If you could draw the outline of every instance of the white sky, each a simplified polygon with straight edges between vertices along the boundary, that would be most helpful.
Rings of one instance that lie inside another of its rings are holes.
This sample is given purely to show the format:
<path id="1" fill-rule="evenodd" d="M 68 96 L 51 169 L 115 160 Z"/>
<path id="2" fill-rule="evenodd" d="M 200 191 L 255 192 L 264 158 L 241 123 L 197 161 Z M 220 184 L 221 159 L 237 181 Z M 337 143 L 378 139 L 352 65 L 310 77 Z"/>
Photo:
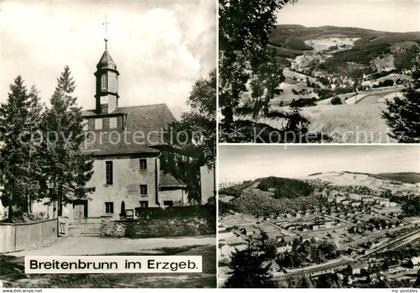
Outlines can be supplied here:
<path id="1" fill-rule="evenodd" d="M 274 176 L 290 178 L 297 178 L 304 177 L 312 173 L 334 171 L 351 171 L 372 173 L 393 172 L 420 172 L 420 146 L 409 146 L 405 145 L 397 146 L 362 146 L 314 145 L 309 146 L 299 145 L 290 146 L 274 145 L 249 145 L 233 146 L 220 145 L 219 150 L 219 183 L 233 182 L 269 176 Z"/>
<path id="2" fill-rule="evenodd" d="M 95 81 L 93 73 L 104 49 L 104 17 L 107 16 L 109 21 L 108 46 L 110 54 L 116 63 L 120 73 L 119 82 L 120 106 L 126 106 L 159 103 L 167 103 L 177 117 L 188 108 L 185 103 L 193 85 L 196 80 L 207 75 L 216 63 L 216 3 L 211 0 L 150 0 L 134 1 L 124 0 L 116 1 L 96 0 L 4 1 L 0 1 L 0 102 L 5 102 L 9 89 L 9 85 L 17 75 L 22 75 L 28 88 L 34 83 L 40 91 L 44 102 L 48 101 L 54 90 L 57 77 L 66 64 L 70 66 L 77 85 L 76 93 L 79 105 L 85 108 L 94 108 Z"/>
<path id="3" fill-rule="evenodd" d="M 283 9 L 279 10 L 277 21 L 280 24 L 297 24 L 312 27 L 327 25 L 340 26 L 357 27 L 385 31 L 399 32 L 416 31 L 420 31 L 420 0 L 299 0 L 293 5 L 286 5 Z"/>

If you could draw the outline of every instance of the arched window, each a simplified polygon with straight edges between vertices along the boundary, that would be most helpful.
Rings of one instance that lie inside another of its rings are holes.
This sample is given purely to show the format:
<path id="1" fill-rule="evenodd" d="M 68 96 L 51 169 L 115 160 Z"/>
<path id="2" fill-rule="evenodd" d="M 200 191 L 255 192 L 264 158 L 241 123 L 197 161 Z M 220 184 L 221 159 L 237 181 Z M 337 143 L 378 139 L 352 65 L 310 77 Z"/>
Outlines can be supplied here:
<path id="1" fill-rule="evenodd" d="M 101 77 L 101 90 L 105 90 L 106 92 L 107 88 L 107 75 L 105 74 L 104 73 Z"/>

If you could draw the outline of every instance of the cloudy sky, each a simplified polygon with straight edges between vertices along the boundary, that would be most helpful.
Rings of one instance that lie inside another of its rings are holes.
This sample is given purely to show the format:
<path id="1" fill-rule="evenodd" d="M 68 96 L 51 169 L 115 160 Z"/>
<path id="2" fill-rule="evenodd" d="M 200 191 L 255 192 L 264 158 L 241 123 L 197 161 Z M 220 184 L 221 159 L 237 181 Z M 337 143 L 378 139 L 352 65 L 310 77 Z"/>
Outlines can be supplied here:
<path id="1" fill-rule="evenodd" d="M 297 145 L 284 147 L 280 145 L 263 145 L 255 146 L 251 145 L 231 146 L 219 146 L 219 183 L 234 182 L 262 177 L 271 176 L 298 178 L 304 177 L 312 173 L 334 171 L 352 171 L 372 173 L 393 172 L 420 172 L 420 146 L 345 146 L 333 145 L 311 146 Z"/>
<path id="2" fill-rule="evenodd" d="M 44 102 L 48 101 L 55 87 L 56 79 L 66 64 L 70 66 L 77 84 L 76 94 L 80 105 L 86 108 L 94 108 L 94 75 L 95 67 L 104 49 L 104 19 L 106 15 L 110 23 L 108 32 L 110 54 L 116 63 L 120 74 L 119 85 L 120 105 L 124 106 L 159 103 L 167 103 L 177 117 L 188 108 L 185 103 L 194 82 L 198 79 L 206 76 L 216 63 L 215 41 L 216 37 L 216 8 L 215 1 L 203 0 L 147 0 L 137 1 L 76 0 L 0 1 L 0 102 L 5 102 L 9 89 L 9 85 L 17 75 L 22 75 L 29 88 L 34 83 L 41 92 Z"/>
<path id="3" fill-rule="evenodd" d="M 383 31 L 401 32 L 414 31 L 420 31 L 420 0 L 299 0 L 293 5 L 287 5 L 279 11 L 277 20 L 279 24 L 300 24 L 306 26 L 321 26 L 325 25 L 344 26 L 365 28 Z"/>

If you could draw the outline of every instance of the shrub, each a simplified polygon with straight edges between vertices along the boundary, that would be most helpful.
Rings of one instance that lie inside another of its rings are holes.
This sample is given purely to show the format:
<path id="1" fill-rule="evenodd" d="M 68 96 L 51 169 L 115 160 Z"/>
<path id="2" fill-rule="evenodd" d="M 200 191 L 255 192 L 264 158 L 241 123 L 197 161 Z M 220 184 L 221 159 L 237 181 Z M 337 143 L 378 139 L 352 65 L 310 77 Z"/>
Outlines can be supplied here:
<path id="1" fill-rule="evenodd" d="M 335 91 L 336 94 L 344 94 L 353 92 L 353 89 L 348 87 L 338 87 L 340 88 L 336 88 Z"/>
<path id="2" fill-rule="evenodd" d="M 387 79 L 383 81 L 382 81 L 377 84 L 373 85 L 374 88 L 383 87 L 389 86 L 393 86 L 394 85 L 394 81 L 392 80 Z"/>
<path id="3" fill-rule="evenodd" d="M 337 105 L 342 104 L 342 102 L 340 98 L 339 97 L 335 97 L 331 99 L 331 104 L 333 105 Z"/>
<path id="4" fill-rule="evenodd" d="M 125 234 L 126 237 L 131 238 L 135 238 L 136 236 L 136 232 L 137 230 L 134 224 L 130 223 L 126 225 Z"/>
<path id="5" fill-rule="evenodd" d="M 125 236 L 131 238 L 146 238 L 165 237 L 188 236 L 194 236 L 216 234 L 215 219 L 207 219 L 195 217 L 191 217 L 189 218 L 172 218 L 150 219 L 141 219 L 128 222 L 126 229 Z"/>
<path id="6" fill-rule="evenodd" d="M 291 107 L 300 107 L 311 106 L 315 106 L 316 104 L 316 98 L 312 97 L 313 98 L 305 99 L 301 98 L 296 100 L 293 100 L 291 103 Z"/>
<path id="7" fill-rule="evenodd" d="M 235 109 L 235 113 L 238 115 L 249 115 L 254 113 L 254 108 L 252 107 L 246 106 L 242 106 L 244 107 L 239 107 Z"/>
<path id="8" fill-rule="evenodd" d="M 285 118 L 287 117 L 287 113 L 285 112 L 273 111 L 268 112 L 265 116 L 268 118 Z"/>

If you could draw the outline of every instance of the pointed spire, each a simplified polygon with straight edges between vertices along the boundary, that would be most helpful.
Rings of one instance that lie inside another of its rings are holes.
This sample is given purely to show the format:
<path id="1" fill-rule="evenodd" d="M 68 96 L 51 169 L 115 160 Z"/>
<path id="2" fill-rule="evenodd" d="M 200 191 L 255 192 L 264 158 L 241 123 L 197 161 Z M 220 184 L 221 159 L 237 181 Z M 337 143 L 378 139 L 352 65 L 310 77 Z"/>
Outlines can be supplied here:
<path id="1" fill-rule="evenodd" d="M 96 67 L 97 67 L 98 71 L 100 69 L 110 69 L 117 70 L 117 67 L 110 54 L 109 53 L 107 43 L 108 45 L 108 39 L 104 38 L 105 44 L 105 49 Z"/>

